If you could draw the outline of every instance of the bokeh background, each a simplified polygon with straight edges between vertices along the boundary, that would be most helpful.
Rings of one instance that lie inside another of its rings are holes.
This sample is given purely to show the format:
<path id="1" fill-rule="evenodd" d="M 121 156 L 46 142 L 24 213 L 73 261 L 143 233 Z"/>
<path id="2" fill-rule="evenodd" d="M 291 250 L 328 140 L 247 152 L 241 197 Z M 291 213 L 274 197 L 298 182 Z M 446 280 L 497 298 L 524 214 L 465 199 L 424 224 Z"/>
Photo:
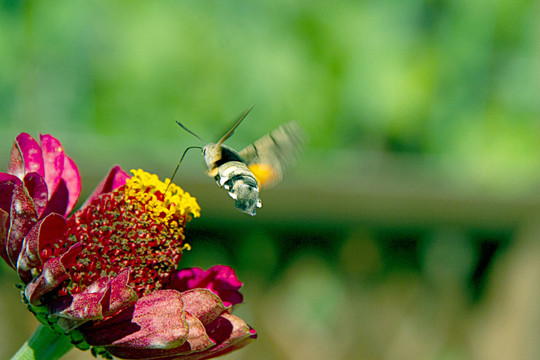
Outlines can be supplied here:
<path id="1" fill-rule="evenodd" d="M 189 224 L 188 238 L 193 249 L 185 255 L 182 265 L 207 267 L 219 263 L 233 265 L 244 285 L 245 303 L 236 310 L 259 331 L 257 342 L 225 359 L 337 359 L 398 360 L 539 359 L 540 355 L 540 45 L 540 2 L 531 0 L 380 0 L 294 1 L 273 0 L 99 1 L 63 0 L 52 2 L 1 0 L 0 4 L 0 166 L 6 168 L 13 139 L 19 132 L 50 133 L 59 138 L 83 174 L 83 200 L 114 163 L 126 169 L 141 168 L 169 178 L 184 148 L 201 143 L 174 124 L 179 120 L 208 141 L 216 141 L 244 110 L 255 104 L 255 108 L 227 144 L 239 149 L 286 121 L 298 120 L 310 138 L 301 160 L 286 175 L 281 185 L 262 193 L 264 207 L 252 218 L 235 210 L 229 197 L 204 174 L 204 163 L 196 151 L 188 155 L 174 181 L 199 199 L 203 215 Z M 3 263 L 0 268 L 0 358 L 9 358 L 33 331 L 37 323 L 20 302 L 13 272 Z M 73 350 L 66 359 L 92 359 L 90 353 Z"/>

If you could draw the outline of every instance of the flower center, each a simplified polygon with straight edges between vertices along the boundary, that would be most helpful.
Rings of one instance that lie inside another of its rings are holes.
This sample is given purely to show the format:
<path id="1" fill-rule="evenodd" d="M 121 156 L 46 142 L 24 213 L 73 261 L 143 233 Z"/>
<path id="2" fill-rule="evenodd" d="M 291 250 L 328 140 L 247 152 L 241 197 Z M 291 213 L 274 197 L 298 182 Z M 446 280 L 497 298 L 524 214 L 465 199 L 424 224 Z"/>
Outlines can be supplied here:
<path id="1" fill-rule="evenodd" d="M 182 252 L 188 245 L 184 243 L 184 226 L 187 220 L 200 215 L 200 208 L 195 199 L 176 185 L 162 182 L 158 177 L 140 170 L 131 170 L 134 176 L 127 180 L 125 185 L 109 193 L 103 194 L 97 198 L 88 206 L 72 215 L 67 221 L 66 245 L 70 246 L 74 243 L 84 243 L 84 249 L 73 266 L 69 270 L 72 281 L 63 292 L 73 294 L 79 292 L 103 276 L 115 276 L 127 267 L 131 268 L 130 285 L 139 296 L 161 288 L 167 283 L 170 275 L 176 268 L 181 258 Z"/>

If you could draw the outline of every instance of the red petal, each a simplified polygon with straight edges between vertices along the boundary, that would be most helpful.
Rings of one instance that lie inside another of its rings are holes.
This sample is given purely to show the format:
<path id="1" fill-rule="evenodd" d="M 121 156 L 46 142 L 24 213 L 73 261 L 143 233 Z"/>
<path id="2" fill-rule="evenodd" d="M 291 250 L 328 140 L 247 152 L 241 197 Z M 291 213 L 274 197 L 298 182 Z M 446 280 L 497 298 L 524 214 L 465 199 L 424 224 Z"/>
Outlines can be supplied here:
<path id="1" fill-rule="evenodd" d="M 226 310 L 220 298 L 208 289 L 199 288 L 186 291 L 181 293 L 184 304 L 184 310 L 196 317 L 204 324 L 210 323 Z"/>
<path id="2" fill-rule="evenodd" d="M 50 197 L 54 193 L 60 181 L 64 166 L 64 151 L 60 142 L 55 138 L 48 134 L 40 135 L 41 146 L 45 171 L 45 181 L 48 187 Z"/>
<path id="3" fill-rule="evenodd" d="M 23 240 L 37 220 L 37 215 L 32 201 L 29 197 L 22 184 L 15 184 L 14 188 L 10 212 L 10 226 L 6 246 L 7 254 L 12 266 L 15 267 L 22 247 Z"/>
<path id="4" fill-rule="evenodd" d="M 37 172 L 44 177 L 44 165 L 42 151 L 39 145 L 32 136 L 26 133 L 22 133 L 17 136 L 12 149 L 10 160 L 8 167 L 8 173 L 12 174 L 22 179 L 26 173 L 33 172 Z"/>
<path id="5" fill-rule="evenodd" d="M 42 260 L 40 257 L 40 253 L 43 248 L 49 244 L 54 242 L 63 237 L 66 227 L 65 219 L 60 215 L 54 213 L 47 216 L 34 225 L 23 241 L 23 247 L 17 263 L 17 270 L 21 279 L 26 283 L 30 282 L 32 278 L 31 269 L 36 268 L 42 265 Z"/>
<path id="6" fill-rule="evenodd" d="M 44 263 L 42 273 L 26 286 L 24 292 L 26 298 L 32 306 L 39 304 L 41 297 L 57 287 L 65 280 L 70 279 L 65 268 L 74 263 L 76 256 L 81 252 L 83 248 L 82 244 L 78 243 L 69 248 L 68 251 L 58 258 L 52 258 Z"/>
<path id="7" fill-rule="evenodd" d="M 64 158 L 64 167 L 62 175 L 62 179 L 65 183 L 68 191 L 68 201 L 67 208 L 64 215 L 67 216 L 74 208 L 77 202 L 81 192 L 81 179 L 79 171 L 74 161 L 70 157 L 66 155 Z"/>
<path id="8" fill-rule="evenodd" d="M 134 305 L 109 319 L 85 329 L 81 329 L 88 343 L 95 346 L 111 346 L 115 348 L 125 348 L 127 352 L 137 353 L 139 349 L 165 349 L 177 347 L 185 343 L 188 335 L 188 325 L 183 307 L 182 297 L 179 292 L 172 290 L 160 290 L 140 298 Z"/>
<path id="9" fill-rule="evenodd" d="M 114 166 L 111 170 L 107 176 L 97 186 L 89 197 L 81 207 L 82 208 L 86 207 L 89 204 L 96 198 L 100 195 L 106 193 L 110 192 L 121 186 L 125 185 L 126 180 L 131 177 L 118 166 Z"/>

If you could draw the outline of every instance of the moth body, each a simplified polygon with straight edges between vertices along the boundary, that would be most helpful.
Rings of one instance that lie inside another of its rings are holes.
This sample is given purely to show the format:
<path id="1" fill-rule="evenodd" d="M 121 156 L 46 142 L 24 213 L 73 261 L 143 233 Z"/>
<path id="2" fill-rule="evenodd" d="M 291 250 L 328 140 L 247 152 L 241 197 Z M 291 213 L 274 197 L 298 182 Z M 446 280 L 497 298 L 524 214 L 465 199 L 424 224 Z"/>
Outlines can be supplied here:
<path id="1" fill-rule="evenodd" d="M 256 208 L 262 208 L 262 203 L 259 197 L 259 190 L 257 181 L 255 177 L 239 154 L 233 149 L 225 145 L 215 144 L 209 144 L 203 147 L 203 154 L 208 170 L 207 172 L 209 176 L 214 177 L 218 186 L 223 188 L 228 191 L 230 197 L 235 200 L 235 208 L 252 216 L 256 214 Z"/>

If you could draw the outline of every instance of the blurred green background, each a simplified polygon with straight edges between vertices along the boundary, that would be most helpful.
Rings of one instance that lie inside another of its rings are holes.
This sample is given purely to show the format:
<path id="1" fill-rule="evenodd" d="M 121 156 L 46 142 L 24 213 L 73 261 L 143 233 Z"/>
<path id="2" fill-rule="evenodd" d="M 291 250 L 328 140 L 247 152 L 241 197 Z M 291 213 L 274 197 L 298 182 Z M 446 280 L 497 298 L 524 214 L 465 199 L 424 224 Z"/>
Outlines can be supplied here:
<path id="1" fill-rule="evenodd" d="M 206 140 L 215 142 L 244 110 L 255 104 L 255 108 L 227 144 L 239 149 L 286 121 L 299 120 L 310 138 L 300 162 L 287 173 L 282 185 L 262 192 L 263 207 L 254 218 L 235 211 L 231 199 L 204 174 L 204 163 L 196 151 L 188 155 L 174 181 L 200 200 L 203 216 L 189 224 L 187 235 L 193 250 L 185 255 L 182 265 L 207 267 L 219 263 L 233 265 L 244 284 L 245 303 L 236 311 L 259 331 L 258 341 L 226 359 L 416 359 L 540 359 L 540 99 L 540 2 L 530 0 L 467 0 L 209 1 L 65 1 L 48 2 L 2 0 L 0 10 L 0 163 L 5 169 L 13 140 L 19 132 L 50 133 L 59 138 L 83 174 L 83 200 L 113 164 L 157 173 L 162 178 L 169 177 L 185 147 L 200 143 L 174 123 L 179 120 Z M 20 302 L 13 273 L 2 263 L 0 274 L 0 358 L 9 358 L 36 327 L 35 321 Z M 74 349 L 66 359 L 90 359 L 92 355 Z"/>

